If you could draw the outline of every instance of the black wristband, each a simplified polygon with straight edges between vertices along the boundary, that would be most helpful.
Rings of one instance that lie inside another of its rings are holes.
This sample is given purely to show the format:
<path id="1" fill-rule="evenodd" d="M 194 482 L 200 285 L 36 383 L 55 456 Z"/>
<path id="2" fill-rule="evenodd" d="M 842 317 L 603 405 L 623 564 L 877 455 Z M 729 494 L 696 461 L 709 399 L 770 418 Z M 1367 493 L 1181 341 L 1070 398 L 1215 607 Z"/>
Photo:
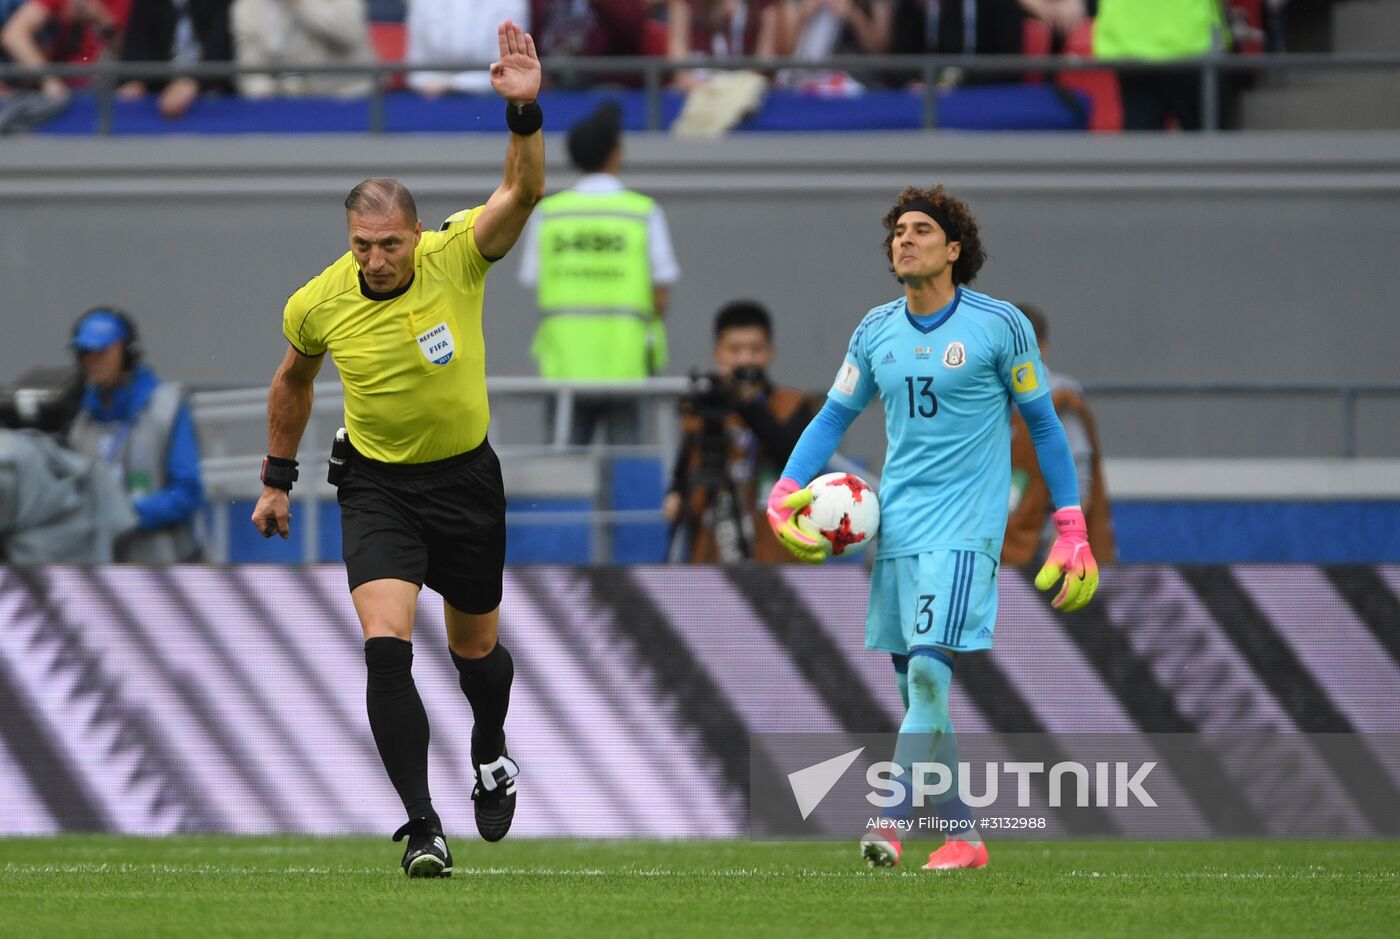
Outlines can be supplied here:
<path id="1" fill-rule="evenodd" d="M 541 129 L 543 121 L 543 112 L 537 102 L 531 102 L 525 105 L 515 105 L 508 102 L 506 106 L 506 122 L 509 129 L 512 133 L 523 136 L 530 136 Z"/>
<path id="2" fill-rule="evenodd" d="M 276 457 L 268 455 L 264 457 L 260 478 L 264 485 L 290 492 L 299 475 L 297 468 L 298 464 L 297 460 Z"/>

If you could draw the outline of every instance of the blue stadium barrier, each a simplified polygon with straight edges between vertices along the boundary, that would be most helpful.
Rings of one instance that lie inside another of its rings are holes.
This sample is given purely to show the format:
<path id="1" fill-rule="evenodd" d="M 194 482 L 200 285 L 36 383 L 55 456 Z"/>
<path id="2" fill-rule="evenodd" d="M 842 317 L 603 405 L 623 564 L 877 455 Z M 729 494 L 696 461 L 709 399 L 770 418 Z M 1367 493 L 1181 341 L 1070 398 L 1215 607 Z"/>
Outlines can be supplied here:
<path id="1" fill-rule="evenodd" d="M 1112 507 L 1120 563 L 1224 564 L 1259 563 L 1361 564 L 1400 563 L 1400 501 L 1366 500 L 1338 501 L 1116 501 Z M 576 512 L 579 522 L 549 525 L 514 522 L 507 527 L 507 562 L 514 564 L 556 563 L 590 564 L 593 532 L 585 516 L 594 506 L 590 499 L 535 499 L 511 501 L 511 513 Z M 238 499 L 222 507 L 229 525 L 228 560 L 233 563 L 301 563 L 305 528 L 294 523 L 291 539 L 263 539 L 247 522 L 254 503 Z M 615 460 L 610 487 L 614 509 L 651 510 L 660 504 L 665 489 L 658 462 L 647 457 Z M 611 563 L 654 564 L 665 560 L 667 527 L 660 519 L 654 522 L 629 522 L 613 526 Z M 321 502 L 316 536 L 320 561 L 340 561 L 340 519 L 335 500 Z M 859 564 L 865 557 L 859 553 L 848 560 Z"/>
<path id="2" fill-rule="evenodd" d="M 324 562 L 338 562 L 342 559 L 341 546 L 341 527 L 338 503 L 333 499 L 322 501 L 318 515 L 318 545 L 319 559 Z"/>
<path id="3" fill-rule="evenodd" d="M 154 96 L 134 101 L 112 102 L 112 134 L 127 135 L 284 133 L 301 134 L 364 133 L 370 130 L 370 105 L 366 99 L 349 101 L 333 98 L 250 100 L 237 97 L 205 97 L 197 101 L 183 120 L 169 121 L 157 113 Z M 1001 131 L 1070 131 L 1087 129 L 1088 103 L 1085 96 L 1049 85 L 987 85 L 938 92 L 938 127 L 946 129 Z M 788 91 L 770 91 L 759 112 L 738 126 L 738 131 L 777 132 L 912 130 L 923 127 L 923 94 L 905 90 L 875 90 L 850 98 L 823 97 Z M 495 95 L 450 95 L 432 99 L 405 92 L 385 95 L 385 128 L 392 133 L 505 132 L 503 109 Z M 564 129 L 593 110 L 604 99 L 621 103 L 625 130 L 646 130 L 646 93 L 620 90 L 605 92 L 548 91 L 539 96 L 551 129 Z M 86 92 L 75 94 L 69 109 L 35 131 L 47 135 L 92 135 L 98 130 L 99 112 L 96 97 Z M 661 127 L 667 130 L 680 112 L 684 97 L 675 91 L 661 93 Z"/>
<path id="4" fill-rule="evenodd" d="M 297 524 L 299 513 L 294 503 L 292 510 L 293 516 L 290 539 L 284 540 L 279 537 L 265 538 L 248 523 L 256 502 L 250 500 L 233 500 L 222 506 L 228 525 L 228 560 L 232 563 L 271 563 L 296 564 L 303 560 L 303 541 L 307 534 L 304 527 Z M 333 519 L 336 530 L 334 554 L 327 559 L 324 552 L 324 537 L 318 533 L 322 548 L 321 557 L 326 560 L 339 560 L 339 514 L 333 501 L 322 502 L 320 515 L 324 525 L 327 518 Z"/>
<path id="5" fill-rule="evenodd" d="M 582 498 L 564 499 L 544 499 L 532 498 L 528 500 L 510 500 L 509 508 L 510 513 L 555 512 L 577 512 L 580 516 L 579 523 L 550 524 L 508 523 L 506 562 L 511 564 L 551 563 L 586 564 L 591 561 L 592 532 L 586 516 L 593 506 L 591 500 Z"/>
<path id="6" fill-rule="evenodd" d="M 610 487 L 612 508 L 619 510 L 656 510 L 663 500 L 666 488 L 661 461 L 653 457 L 623 457 L 612 460 L 610 470 Z M 614 526 L 612 556 L 615 563 L 663 563 L 666 559 L 668 526 L 659 519 L 653 522 L 623 523 Z"/>
<path id="7" fill-rule="evenodd" d="M 1121 564 L 1400 564 L 1400 501 L 1252 502 L 1118 501 L 1113 503 L 1113 522 Z M 513 523 L 507 526 L 505 558 L 509 564 L 587 564 L 591 561 L 592 529 L 582 516 L 592 509 L 591 500 L 511 501 L 511 512 L 579 512 L 580 523 Z M 253 502 L 239 499 L 222 507 L 228 518 L 228 560 L 235 564 L 301 564 L 305 530 L 294 524 L 290 540 L 264 539 L 247 524 Z M 658 564 L 666 554 L 665 522 L 627 522 L 612 529 L 613 564 Z M 615 509 L 649 509 L 661 504 L 662 487 L 658 467 L 641 458 L 614 470 L 612 488 Z M 316 540 L 321 561 L 340 561 L 340 514 L 333 500 L 322 501 Z M 858 553 L 850 563 L 860 563 L 865 557 Z"/>
<path id="8" fill-rule="evenodd" d="M 585 519 L 576 524 L 545 525 L 528 523 L 507 524 L 507 563 L 590 563 L 591 528 Z M 277 538 L 265 539 L 246 522 L 255 504 L 249 500 L 234 500 L 211 510 L 225 512 L 229 535 L 227 560 L 231 563 L 270 563 L 297 564 L 303 561 L 305 527 L 297 524 L 298 510 L 294 502 L 292 534 L 288 541 Z M 319 561 L 333 563 L 341 561 L 341 532 L 338 506 L 332 498 L 320 501 L 316 536 Z M 550 512 L 577 512 L 581 517 L 592 509 L 592 502 L 586 499 L 532 499 L 528 502 L 511 502 L 511 513 Z M 643 560 L 658 561 L 660 548 L 657 553 Z M 628 563 L 632 560 L 619 557 L 619 562 Z"/>
<path id="9" fill-rule="evenodd" d="M 1327 564 L 1400 562 L 1400 501 L 1330 500 L 1324 501 L 1114 501 L 1113 518 L 1121 563 L 1282 563 L 1299 562 Z"/>

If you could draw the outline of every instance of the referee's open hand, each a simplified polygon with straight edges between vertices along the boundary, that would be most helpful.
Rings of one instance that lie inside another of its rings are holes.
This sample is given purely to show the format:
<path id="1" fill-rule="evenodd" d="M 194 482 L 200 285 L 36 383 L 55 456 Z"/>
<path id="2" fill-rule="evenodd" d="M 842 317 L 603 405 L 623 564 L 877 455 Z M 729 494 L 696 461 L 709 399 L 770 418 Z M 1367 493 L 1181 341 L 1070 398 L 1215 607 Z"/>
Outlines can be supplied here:
<path id="1" fill-rule="evenodd" d="M 265 538 L 269 538 L 274 534 L 279 534 L 284 540 L 290 537 L 290 527 L 289 494 L 284 490 L 269 486 L 265 486 L 262 494 L 259 498 L 251 517 L 252 524 Z"/>
<path id="2" fill-rule="evenodd" d="M 532 37 L 509 19 L 498 26 L 499 60 L 493 63 L 490 69 L 490 76 L 493 89 L 510 104 L 526 105 L 536 101 L 541 85 L 541 69 Z"/>

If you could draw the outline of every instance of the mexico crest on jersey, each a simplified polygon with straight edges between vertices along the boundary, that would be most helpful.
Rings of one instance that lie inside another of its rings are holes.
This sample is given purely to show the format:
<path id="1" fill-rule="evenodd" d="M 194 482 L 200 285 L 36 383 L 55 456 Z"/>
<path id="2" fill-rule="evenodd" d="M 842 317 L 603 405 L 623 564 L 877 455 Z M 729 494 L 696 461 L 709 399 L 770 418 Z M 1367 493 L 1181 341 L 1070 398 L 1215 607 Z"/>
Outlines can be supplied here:
<path id="1" fill-rule="evenodd" d="M 958 368 L 964 365 L 966 361 L 966 356 L 964 344 L 960 341 L 953 341 L 948 344 L 945 350 L 943 357 L 943 364 L 949 368 Z"/>

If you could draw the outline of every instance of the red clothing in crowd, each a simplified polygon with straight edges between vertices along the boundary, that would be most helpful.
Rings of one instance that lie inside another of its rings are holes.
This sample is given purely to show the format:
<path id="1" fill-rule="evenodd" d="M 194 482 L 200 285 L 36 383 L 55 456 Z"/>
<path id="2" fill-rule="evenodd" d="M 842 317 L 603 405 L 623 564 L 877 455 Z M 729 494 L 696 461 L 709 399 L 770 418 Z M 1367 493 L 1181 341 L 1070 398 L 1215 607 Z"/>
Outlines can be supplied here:
<path id="1" fill-rule="evenodd" d="M 719 58 L 754 55 L 757 50 L 760 27 L 764 12 L 776 4 L 778 0 L 740 0 L 736 4 L 721 0 L 686 0 L 692 12 L 690 27 L 690 47 L 692 52 Z"/>
<path id="2" fill-rule="evenodd" d="M 642 38 L 648 19 L 648 9 L 644 0 L 590 0 L 585 6 L 570 0 L 531 0 L 530 30 L 541 55 L 558 54 L 589 56 L 621 55 L 628 56 L 641 54 Z"/>
<path id="3" fill-rule="evenodd" d="M 51 62 L 84 63 L 96 61 L 103 50 L 114 45 L 118 35 L 126 28 L 132 0 L 31 0 L 45 9 L 49 16 L 49 24 L 52 28 L 52 38 L 45 52 L 47 60 Z M 114 36 L 105 37 L 89 23 L 74 23 L 73 9 L 83 2 L 96 3 L 105 9 L 113 20 Z"/>

